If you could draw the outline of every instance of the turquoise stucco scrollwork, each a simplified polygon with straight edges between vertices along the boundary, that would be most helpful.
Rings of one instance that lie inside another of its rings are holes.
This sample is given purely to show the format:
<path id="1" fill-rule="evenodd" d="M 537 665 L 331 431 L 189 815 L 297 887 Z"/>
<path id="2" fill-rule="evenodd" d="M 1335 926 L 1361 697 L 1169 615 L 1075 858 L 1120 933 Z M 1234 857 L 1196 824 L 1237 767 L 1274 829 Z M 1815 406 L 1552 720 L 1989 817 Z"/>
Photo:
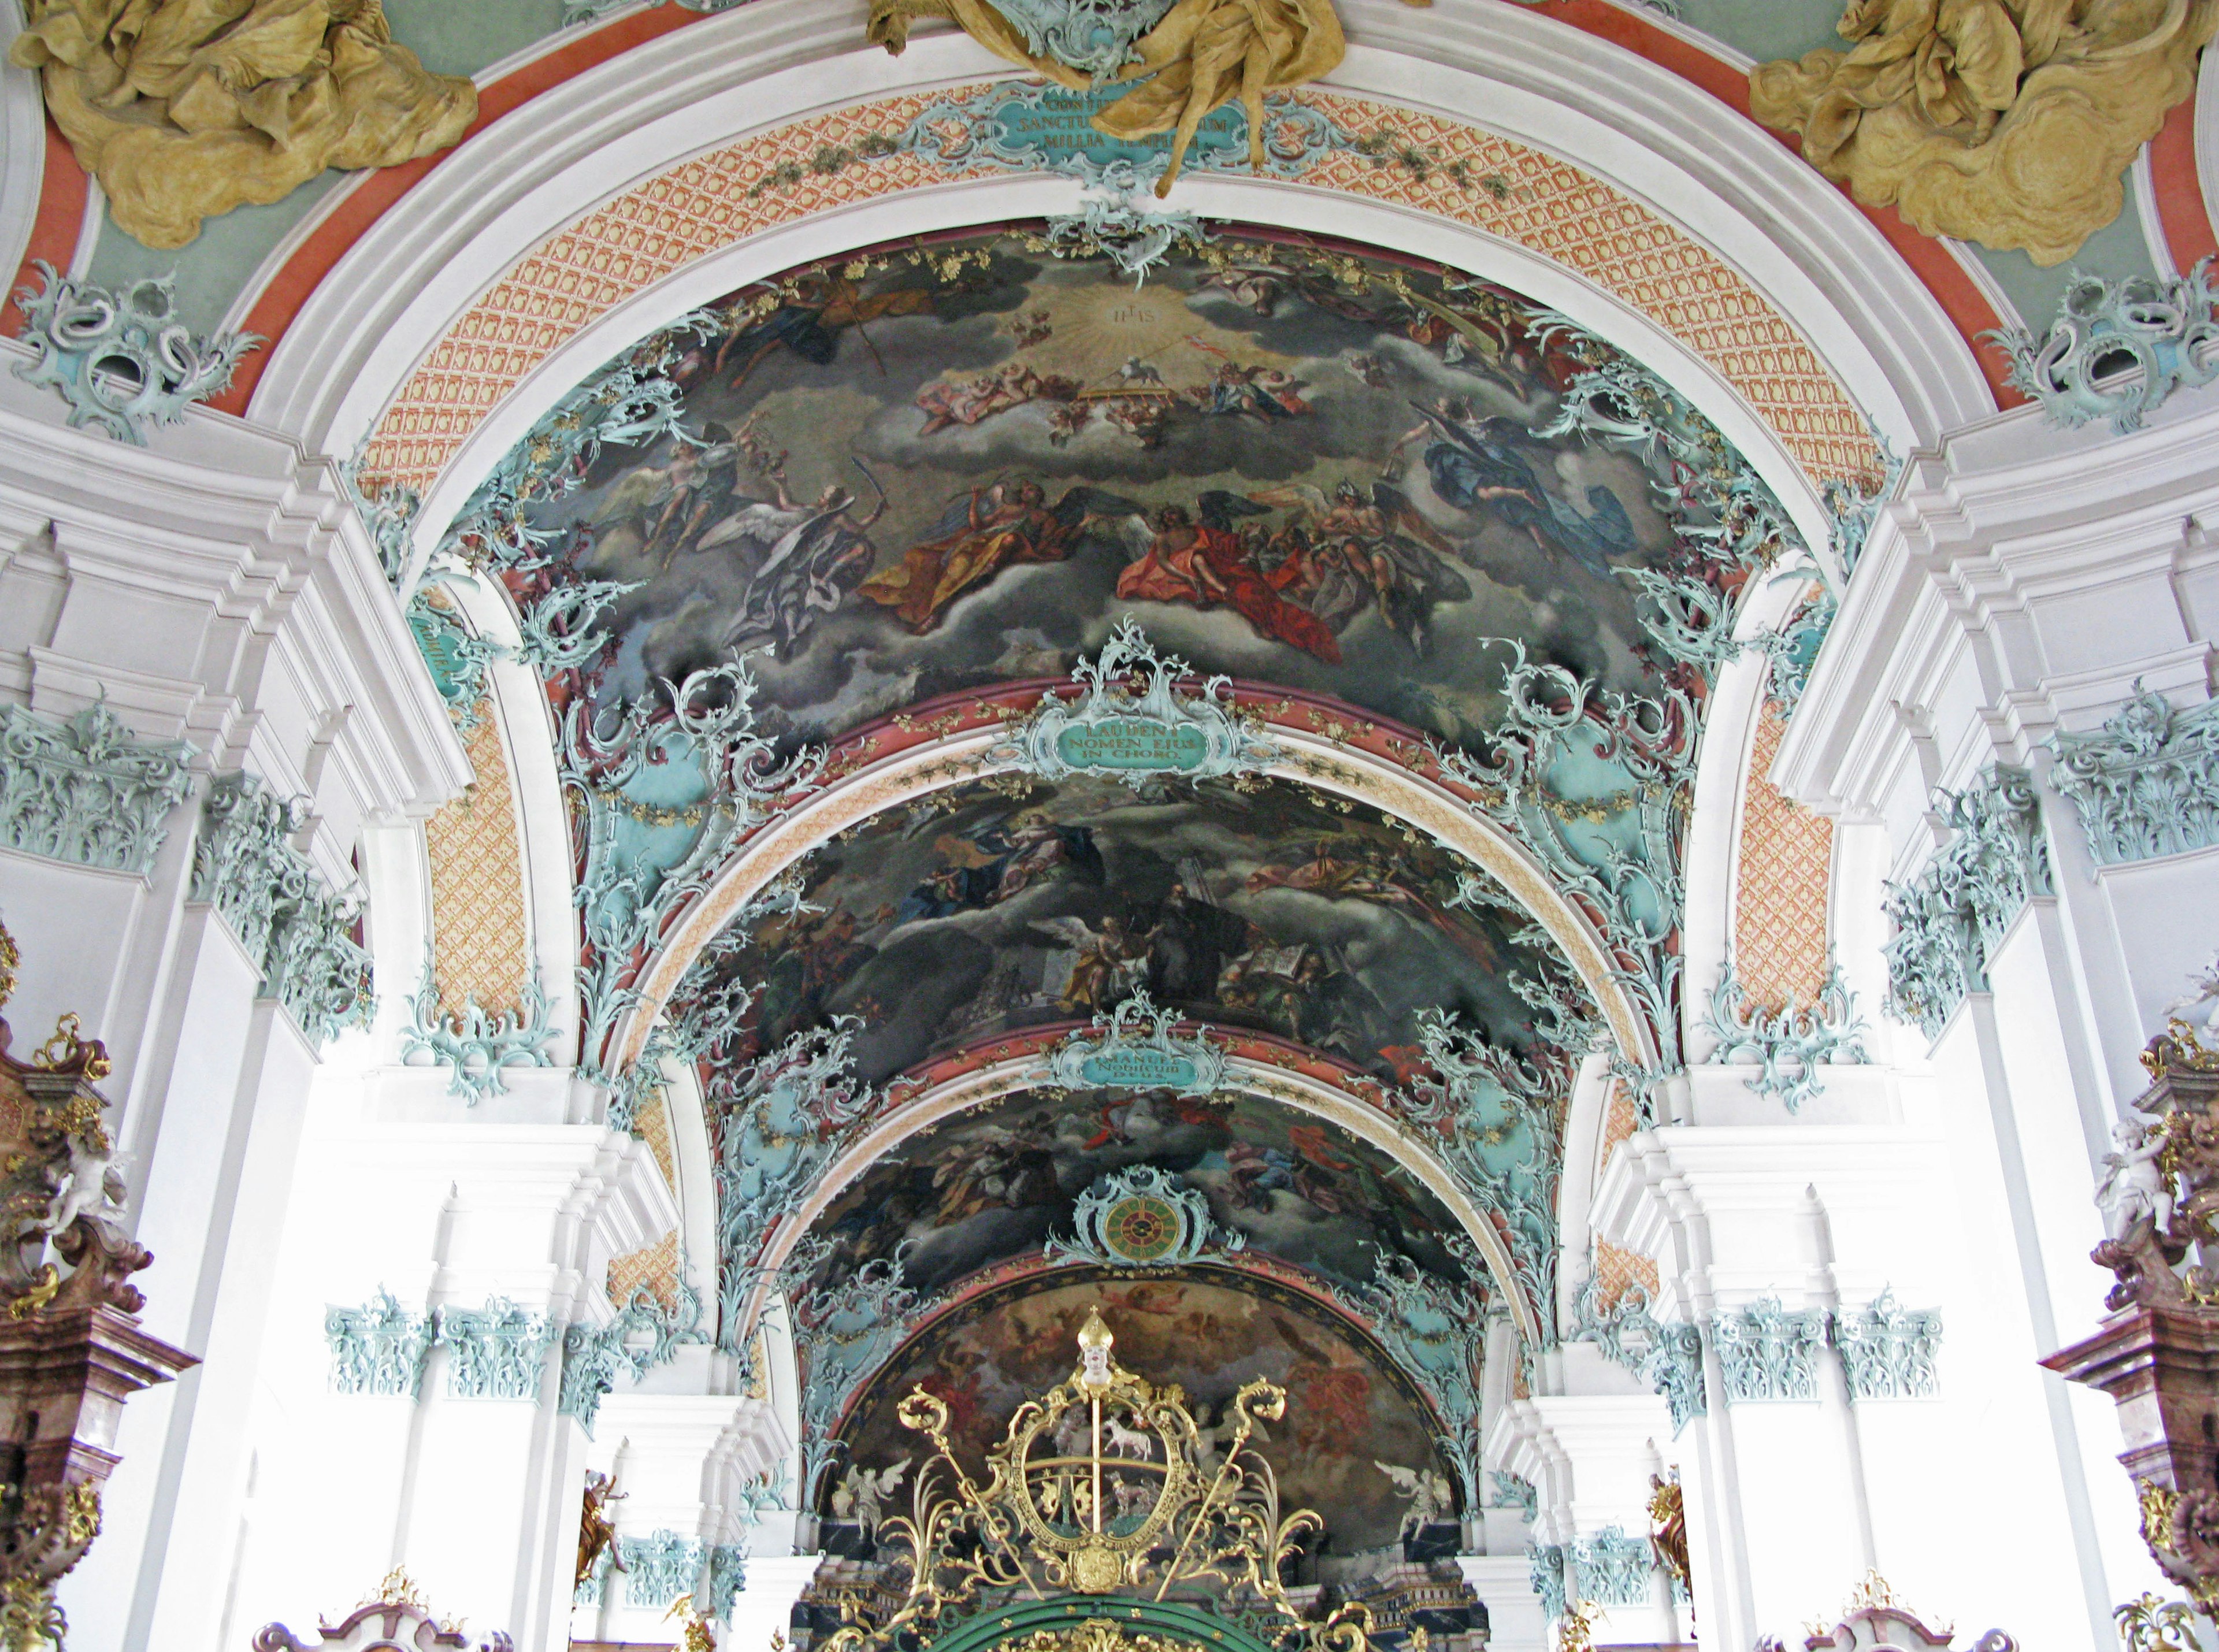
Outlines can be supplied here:
<path id="1" fill-rule="evenodd" d="M 2096 862 L 2104 865 L 2124 864 L 2219 844 L 2219 700 L 2177 709 L 2164 694 L 2148 690 L 2136 678 L 2134 697 L 2097 731 L 2054 736 L 2052 779 L 2059 792 L 2073 804 Z"/>
<path id="2" fill-rule="evenodd" d="M 104 704 L 94 704 L 64 722 L 52 723 L 20 705 L 0 705 L 0 844 L 24 853 L 85 866 L 149 875 L 167 834 L 169 817 L 191 788 L 190 743 L 140 742 Z"/>

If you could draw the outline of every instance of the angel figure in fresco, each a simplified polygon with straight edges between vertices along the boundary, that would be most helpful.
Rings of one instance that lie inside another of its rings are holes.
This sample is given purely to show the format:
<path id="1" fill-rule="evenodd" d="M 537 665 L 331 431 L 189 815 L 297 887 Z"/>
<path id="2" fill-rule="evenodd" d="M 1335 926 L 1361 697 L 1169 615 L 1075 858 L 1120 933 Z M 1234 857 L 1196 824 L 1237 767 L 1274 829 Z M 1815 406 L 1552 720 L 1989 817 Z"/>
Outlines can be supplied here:
<path id="1" fill-rule="evenodd" d="M 660 555 L 660 565 L 666 572 L 679 553 L 690 546 L 711 517 L 728 506 L 736 491 L 737 450 L 728 442 L 701 447 L 680 438 L 666 463 L 635 465 L 611 486 L 587 519 L 598 533 L 622 528 L 638 536 L 641 557 Z"/>
<path id="2" fill-rule="evenodd" d="M 1421 1537 L 1426 1527 L 1454 1517 L 1454 1495 L 1446 1478 L 1429 1469 L 1411 1469 L 1374 1459 L 1376 1467 L 1394 1483 L 1397 1495 L 1406 1501 L 1399 1537 L 1405 1542 Z"/>
<path id="3" fill-rule="evenodd" d="M 1182 506 L 1164 506 L 1154 514 L 1153 539 L 1146 554 L 1122 570 L 1116 592 L 1122 600 L 1152 600 L 1208 609 L 1225 605 L 1237 610 L 1261 636 L 1290 644 L 1330 664 L 1340 663 L 1340 649 L 1332 631 L 1311 612 L 1286 599 L 1268 579 L 1233 525 L 1234 518 L 1262 514 L 1268 508 L 1237 494 L 1212 490 L 1197 496 L 1198 525 Z"/>
<path id="4" fill-rule="evenodd" d="M 915 633 L 932 630 L 957 597 L 1009 566 L 1060 562 L 1068 557 L 1092 520 L 1138 515 L 1139 505 L 1088 486 L 1072 487 L 1051 506 L 1040 482 L 1022 480 L 976 489 L 953 500 L 923 539 L 908 550 L 898 564 L 871 574 L 859 587 L 863 597 L 892 611 Z"/>
<path id="5" fill-rule="evenodd" d="M 1214 369 L 1207 382 L 1191 393 L 1198 407 L 1205 414 L 1225 415 L 1249 414 L 1268 421 L 1299 416 L 1315 411 L 1299 393 L 1306 387 L 1280 370 L 1226 360 Z"/>
<path id="6" fill-rule="evenodd" d="M 1371 1425 L 1370 1412 L 1371 1377 L 1361 1359 L 1345 1347 L 1314 1343 L 1289 1318 L 1275 1312 L 1270 1315 L 1276 1330 L 1298 1357 L 1284 1382 L 1296 1404 L 1289 1409 L 1300 1418 L 1296 1443 L 1298 1450 L 1338 1450 L 1348 1442 L 1362 1438 Z"/>
<path id="7" fill-rule="evenodd" d="M 1126 998 L 1145 976 L 1148 938 L 1129 932 L 1122 920 L 1113 914 L 1104 918 L 1098 931 L 1077 916 L 1065 916 L 1035 921 L 1037 928 L 1053 934 L 1074 954 L 1065 985 L 1058 998 L 1058 1009 L 1066 1014 L 1104 1011 Z"/>
<path id="8" fill-rule="evenodd" d="M 747 574 L 740 599 L 720 639 L 727 646 L 766 637 L 783 658 L 820 615 L 835 611 L 878 556 L 867 532 L 887 506 L 882 489 L 876 506 L 859 520 L 850 514 L 855 497 L 838 483 L 830 484 L 811 501 L 801 504 L 788 497 L 782 476 L 774 477 L 775 498 L 751 502 L 700 537 L 699 550 L 733 545 Z"/>
<path id="9" fill-rule="evenodd" d="M 1445 558 L 1455 554 L 1453 547 L 1428 523 L 1402 492 L 1385 481 L 1374 481 L 1368 495 L 1353 482 L 1343 481 L 1330 500 L 1318 488 L 1302 482 L 1265 490 L 1251 496 L 1258 505 L 1294 507 L 1308 543 L 1336 548 L 1339 567 L 1363 584 L 1382 621 L 1422 655 L 1431 613 L 1437 604 L 1469 599 L 1472 588 Z M 1301 574 L 1324 581 L 1336 570 L 1328 560 L 1317 573 L 1305 567 Z M 1347 612 L 1346 597 L 1333 601 L 1336 612 Z"/>
<path id="10" fill-rule="evenodd" d="M 1545 554 L 1558 550 L 1598 577 L 1610 578 L 1612 556 L 1623 556 L 1637 550 L 1637 538 L 1624 505 L 1608 488 L 1597 484 L 1588 488 L 1585 511 L 1545 486 L 1516 444 L 1527 434 L 1517 420 L 1499 415 L 1480 416 L 1466 397 L 1451 396 L 1429 406 L 1415 404 L 1424 420 L 1397 440 L 1396 451 L 1415 441 L 1426 441 L 1423 458 L 1435 493 L 1447 504 L 1469 512 L 1483 506 L 1514 529 L 1525 531 Z"/>

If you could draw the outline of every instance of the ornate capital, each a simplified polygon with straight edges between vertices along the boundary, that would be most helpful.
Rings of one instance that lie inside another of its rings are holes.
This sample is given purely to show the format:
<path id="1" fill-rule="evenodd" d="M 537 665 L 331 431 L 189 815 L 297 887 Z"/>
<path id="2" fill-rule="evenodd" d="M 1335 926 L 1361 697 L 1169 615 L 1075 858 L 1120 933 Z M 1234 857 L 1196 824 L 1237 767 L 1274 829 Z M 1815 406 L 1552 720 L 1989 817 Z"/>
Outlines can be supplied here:
<path id="1" fill-rule="evenodd" d="M 1889 1010 L 1933 1038 L 1938 1036 L 1969 991 L 1985 990 L 1986 960 L 2030 897 L 2054 893 L 2048 844 L 2032 779 L 2023 770 L 1998 763 L 1962 792 L 1940 792 L 1935 804 L 1952 829 L 1951 838 L 1905 885 L 1889 885 L 1886 909 L 1895 932 L 1885 948 L 1890 974 Z"/>
<path id="2" fill-rule="evenodd" d="M 332 896 L 311 861 L 289 841 L 305 822 L 305 799 L 285 801 L 265 791 L 258 778 L 243 771 L 216 777 L 204 799 L 201 835 L 196 849 L 190 897 L 213 904 L 261 972 L 260 995 L 278 999 L 311 1042 L 320 1046 L 345 1027 L 366 1022 L 372 1005 L 370 955 L 352 939 L 359 915 L 354 897 Z"/>
<path id="3" fill-rule="evenodd" d="M 96 703 L 61 724 L 50 724 L 21 705 L 0 706 L 0 838 L 9 848 L 52 859 L 148 875 L 166 835 L 168 817 L 191 788 L 190 761 L 195 749 L 185 742 L 161 744 L 137 741 L 116 715 Z"/>
<path id="4" fill-rule="evenodd" d="M 2219 700 L 2176 711 L 2163 694 L 2145 689 L 2137 678 L 2135 696 L 2096 733 L 2054 736 L 2050 746 L 2057 757 L 2052 777 L 2058 791 L 2074 804 L 2092 854 L 2098 864 L 2122 864 L 2219 844 Z"/>
<path id="5" fill-rule="evenodd" d="M 362 1308 L 329 1307 L 324 1326 L 331 1357 L 331 1379 L 334 1390 L 343 1394 L 418 1396 L 433 1332 L 430 1317 L 404 1309 L 390 1294 L 383 1291 Z"/>
<path id="6" fill-rule="evenodd" d="M 1776 1297 L 1755 1300 L 1737 1312 L 1719 1314 L 1711 1323 L 1712 1341 L 1719 1358 L 1727 1399 L 1735 1402 L 1817 1400 L 1817 1360 L 1826 1345 L 1828 1316 L 1824 1309 L 1785 1310 Z"/>
<path id="7" fill-rule="evenodd" d="M 447 1392 L 457 1398 L 538 1400 L 544 1382 L 547 1355 L 556 1339 L 557 1329 L 547 1315 L 532 1313 L 502 1297 L 492 1297 L 482 1309 L 442 1307 L 433 1314 L 436 1343 L 448 1350 Z"/>

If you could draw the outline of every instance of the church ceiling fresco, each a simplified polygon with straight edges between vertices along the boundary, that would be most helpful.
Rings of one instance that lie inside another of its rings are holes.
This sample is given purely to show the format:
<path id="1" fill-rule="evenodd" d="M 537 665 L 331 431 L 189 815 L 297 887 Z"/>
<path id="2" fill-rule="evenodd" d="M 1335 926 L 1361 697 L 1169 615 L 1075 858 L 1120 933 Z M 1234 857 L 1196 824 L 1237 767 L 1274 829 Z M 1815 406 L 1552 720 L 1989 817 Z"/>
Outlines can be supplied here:
<path id="1" fill-rule="evenodd" d="M 1505 637 L 1617 690 L 1652 683 L 1625 568 L 1659 566 L 1675 542 L 1652 494 L 1669 476 L 1659 460 L 1592 445 L 1574 431 L 1544 437 L 1573 373 L 1595 362 L 1583 338 L 1546 328 L 1514 295 L 1449 275 L 1293 242 L 1187 245 L 1139 289 L 1106 260 L 1062 262 L 1027 252 L 1022 237 L 992 234 L 814 270 L 710 306 L 703 335 L 676 363 L 683 426 L 647 449 L 606 449 L 570 494 L 531 512 L 531 527 L 585 576 L 637 586 L 614 605 L 615 656 L 594 692 L 607 700 L 750 649 L 770 730 L 822 739 L 935 695 L 1065 673 L 1127 613 L 1198 668 L 1333 696 L 1451 740 L 1497 716 Z"/>
<path id="2" fill-rule="evenodd" d="M 1271 1256 L 1352 1290 L 1371 1286 L 1383 1257 L 1399 1258 L 1443 1277 L 1462 1278 L 1454 1218 L 1402 1165 L 1331 1124 L 1249 1094 L 1184 1096 L 1169 1090 L 1022 1091 L 931 1126 L 886 1152 L 835 1199 L 811 1230 L 830 1245 L 817 1269 L 820 1283 L 899 1251 L 905 1279 L 921 1291 L 940 1291 L 985 1267 L 1074 1238 L 1078 1196 L 1110 1173 L 1145 1165 L 1169 1171 L 1179 1185 L 1203 1195 L 1217 1233 L 1237 1236 L 1247 1253 Z"/>
<path id="3" fill-rule="evenodd" d="M 956 1293 L 1041 1262 L 1108 1172 L 1163 1174 L 1247 1246 L 1244 1270 L 1337 1293 L 1442 1403 L 1444 1449 L 1474 1485 L 1484 1302 L 1504 1300 L 1530 1339 L 1552 1340 L 1559 1147 L 1574 1075 L 1601 1034 L 1594 1000 L 1524 902 L 1540 889 L 1581 915 L 1627 1005 L 1617 1057 L 1645 1095 L 1676 1063 L 1680 854 L 1704 705 L 1743 593 L 1800 547 L 1774 496 L 1719 432 L 1656 375 L 1569 322 L 1498 286 L 1372 252 L 1229 228 L 1177 239 L 1138 286 L 1109 248 L 1018 226 L 843 257 L 735 293 L 649 339 L 574 389 L 494 471 L 438 548 L 435 579 L 500 584 L 557 717 L 559 769 L 577 836 L 584 1067 L 611 1085 L 612 1122 L 650 1117 L 674 1062 L 698 1073 L 715 1163 L 718 1344 L 737 1352 L 764 1304 L 786 1301 L 800 1351 L 805 1472 L 813 1496 L 847 1401 Z M 797 1233 L 792 1213 L 936 1071 L 987 1051 L 1045 1060 L 1144 993 L 1204 1053 L 1244 1035 L 1389 1120 L 1470 1233 L 1376 1153 L 1213 1078 L 1179 1097 L 1075 1093 L 1000 1103 L 863 1172 L 830 1221 Z M 1142 751 L 1215 727 L 1219 767 L 1087 773 L 1036 739 L 1045 717 L 1084 722 L 1113 702 Z M 1475 828 L 1463 853 L 1367 799 L 1378 771 Z M 1523 846 L 1524 897 L 1465 856 L 1490 833 Z"/>
<path id="4" fill-rule="evenodd" d="M 847 1461 L 876 1471 L 917 1453 L 917 1439 L 893 1415 L 900 1397 L 919 1384 L 948 1403 L 957 1455 L 975 1470 L 1016 1406 L 1069 1376 L 1074 1341 L 1090 1308 L 1098 1307 L 1116 1336 L 1118 1362 L 1156 1383 L 1178 1382 L 1199 1416 L 1215 1420 L 1241 1383 L 1260 1376 L 1285 1387 L 1288 1409 L 1261 1448 L 1277 1470 L 1284 1503 L 1326 1513 L 1325 1550 L 1345 1555 L 1395 1543 L 1403 1506 L 1381 1463 L 1450 1475 L 1433 1445 L 1434 1427 L 1426 1407 L 1389 1362 L 1336 1316 L 1294 1290 L 1265 1281 L 1215 1272 L 1157 1280 L 1059 1275 L 1024 1281 L 956 1305 L 898 1356 L 860 1395 L 842 1431 Z"/>
<path id="5" fill-rule="evenodd" d="M 1193 1019 L 1271 1033 L 1389 1078 L 1417 1058 L 1417 1015 L 1442 1009 L 1511 1045 L 1523 1040 L 1527 1012 L 1506 983 L 1514 964 L 1533 965 L 1497 911 L 1456 907 L 1463 863 L 1369 807 L 1340 804 L 1291 782 L 1156 782 L 1136 790 L 1114 780 L 1076 776 L 1059 782 L 982 782 L 940 792 L 847 832 L 811 857 L 805 882 L 809 910 L 776 913 L 722 941 L 721 978 L 754 988 L 752 1045 L 767 1048 L 844 1015 L 859 1019 L 855 1048 L 860 1076 L 877 1083 L 945 1050 L 1030 1026 L 1083 1021 L 1146 988 L 1154 1002 Z"/>

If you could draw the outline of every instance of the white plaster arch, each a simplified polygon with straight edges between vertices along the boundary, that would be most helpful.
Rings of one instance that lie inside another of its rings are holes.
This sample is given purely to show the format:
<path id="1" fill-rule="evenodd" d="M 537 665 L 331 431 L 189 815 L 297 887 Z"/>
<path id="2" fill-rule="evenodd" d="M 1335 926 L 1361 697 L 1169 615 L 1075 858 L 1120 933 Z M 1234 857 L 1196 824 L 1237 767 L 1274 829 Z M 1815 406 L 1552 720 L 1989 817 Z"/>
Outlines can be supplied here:
<path id="1" fill-rule="evenodd" d="M 911 748 L 837 780 L 760 832 L 718 877 L 662 945 L 638 983 L 636 1003 L 615 1030 L 612 1071 L 635 1059 L 685 971 L 745 904 L 815 848 L 842 830 L 923 795 L 997 773 L 1017 772 L 1015 765 L 989 755 L 1004 732 L 997 724 Z M 1445 789 L 1394 764 L 1317 735 L 1272 724 L 1270 736 L 1281 755 L 1261 772 L 1377 806 L 1493 874 L 1551 935 L 1583 983 L 1625 1053 L 1646 1065 L 1656 1058 L 1650 1032 L 1612 975 L 1607 954 L 1588 919 L 1559 894 L 1526 851 L 1499 827 L 1475 815 Z"/>
<path id="2" fill-rule="evenodd" d="M 1253 1094 L 1330 1121 L 1402 1164 L 1449 1210 L 1483 1255 L 1520 1332 L 1532 1345 L 1539 1346 L 1539 1322 L 1517 1280 L 1509 1251 L 1499 1231 L 1422 1141 L 1377 1109 L 1320 1080 L 1239 1055 L 1228 1055 L 1224 1088 Z M 770 1236 L 760 1269 L 768 1276 L 783 1265 L 800 1238 L 843 1189 L 888 1151 L 935 1122 L 1030 1086 L 1040 1063 L 1036 1058 L 1019 1058 L 978 1068 L 919 1092 L 874 1122 L 816 1178 L 805 1199 L 784 1215 Z M 773 1293 L 767 1279 L 751 1297 L 745 1323 L 752 1326 Z"/>
<path id="3" fill-rule="evenodd" d="M 855 101 L 1004 75 L 1008 68 L 960 35 L 921 36 L 899 59 L 861 46 L 862 8 L 815 0 L 762 0 L 637 47 L 533 99 L 450 157 L 352 245 L 282 338 L 252 399 L 252 416 L 337 452 L 361 441 L 426 347 L 518 258 L 595 204 L 683 159 L 745 135 Z M 1810 339 L 1892 441 L 1912 445 L 1994 405 L 1969 350 L 1925 289 L 1860 212 L 1777 143 L 1696 87 L 1631 53 L 1500 0 L 1449 0 L 1414 22 L 1394 0 L 1352 0 L 1343 10 L 1354 46 L 1327 87 L 1392 98 L 1464 121 L 1484 109 L 1491 124 L 1652 202 L 1737 264 Z M 691 266 L 587 329 L 513 391 L 449 470 L 423 519 L 433 525 L 561 390 L 692 301 L 792 264 L 880 238 L 1070 207 L 1076 183 L 1031 178 L 921 190 L 765 234 Z M 1557 268 L 1553 283 L 1501 258 L 1501 242 L 1427 218 L 1463 245 L 1429 254 L 1519 285 L 1575 288 L 1567 310 L 1679 382 L 1763 470 L 1809 529 L 1816 504 L 1769 441 L 1711 372 L 1596 288 Z M 1182 182 L 1197 211 L 1265 221 L 1292 221 L 1400 247 L 1395 221 L 1425 216 L 1261 180 L 1197 177 Z M 1377 209 L 1336 222 L 1306 199 Z"/>
<path id="4" fill-rule="evenodd" d="M 21 14 L 15 6 L 0 8 L 0 278 L 11 281 L 21 264 L 35 224 L 42 187 L 46 158 L 46 123 L 38 71 L 14 65 L 7 53 L 23 28 Z"/>

